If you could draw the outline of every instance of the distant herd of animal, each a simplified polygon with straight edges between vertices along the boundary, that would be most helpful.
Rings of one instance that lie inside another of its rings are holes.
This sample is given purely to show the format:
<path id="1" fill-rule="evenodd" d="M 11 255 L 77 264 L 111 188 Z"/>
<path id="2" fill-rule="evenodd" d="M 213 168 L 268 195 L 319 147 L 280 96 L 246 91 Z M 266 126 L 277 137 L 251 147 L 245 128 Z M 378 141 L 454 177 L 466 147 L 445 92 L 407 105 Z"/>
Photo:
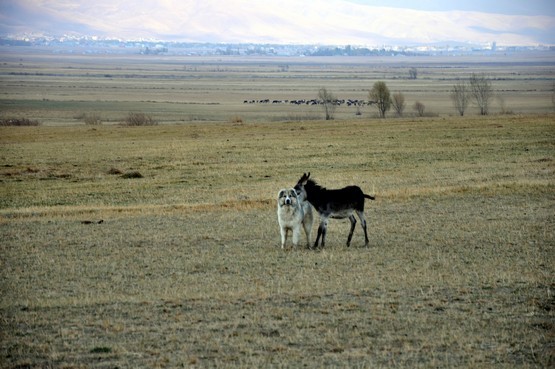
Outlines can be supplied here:
<path id="1" fill-rule="evenodd" d="M 320 105 L 324 103 L 324 101 L 319 99 L 308 99 L 310 100 L 303 99 L 283 100 L 259 99 L 261 100 L 254 99 L 250 100 L 244 100 L 243 103 L 246 104 L 283 104 L 306 105 Z M 339 106 L 345 104 L 348 106 L 359 106 L 372 105 L 376 103 L 373 101 L 368 101 L 356 99 L 337 99 L 332 101 L 334 105 L 338 105 Z"/>
<path id="2" fill-rule="evenodd" d="M 304 173 L 295 186 L 291 188 L 285 188 L 279 191 L 277 203 L 277 213 L 281 236 L 281 249 L 285 248 L 288 234 L 292 232 L 292 243 L 294 247 L 298 246 L 301 235 L 301 228 L 304 229 L 308 248 L 324 247 L 328 221 L 331 218 L 338 219 L 349 218 L 351 226 L 347 241 L 347 246 L 350 246 L 355 227 L 357 222 L 354 213 L 358 214 L 364 233 L 366 247 L 369 243 L 366 220 L 364 214 L 365 199 L 375 200 L 374 196 L 367 195 L 357 186 L 349 186 L 339 189 L 327 189 L 317 184 L 314 180 L 310 179 L 310 173 Z M 311 246 L 311 231 L 313 223 L 313 217 L 312 208 L 316 209 L 320 217 L 317 237 L 315 243 Z"/>

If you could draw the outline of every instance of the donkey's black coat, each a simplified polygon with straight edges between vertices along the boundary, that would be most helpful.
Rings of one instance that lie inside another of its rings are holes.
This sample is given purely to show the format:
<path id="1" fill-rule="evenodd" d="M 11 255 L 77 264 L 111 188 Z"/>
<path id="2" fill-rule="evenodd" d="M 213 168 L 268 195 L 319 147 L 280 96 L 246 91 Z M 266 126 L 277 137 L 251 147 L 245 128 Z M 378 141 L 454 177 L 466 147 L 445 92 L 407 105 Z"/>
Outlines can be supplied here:
<path id="1" fill-rule="evenodd" d="M 321 247 L 325 246 L 325 237 L 327 229 L 327 222 L 329 218 L 349 218 L 351 223 L 351 227 L 346 246 L 350 246 L 351 241 L 356 223 L 356 219 L 353 213 L 356 212 L 360 220 L 365 236 L 365 247 L 369 242 L 367 231 L 367 226 L 364 214 L 364 207 L 365 197 L 374 201 L 375 197 L 366 194 L 357 186 L 350 186 L 339 189 L 335 189 L 329 190 L 319 185 L 314 181 L 309 179 L 310 175 L 305 173 L 298 182 L 294 189 L 298 192 L 306 192 L 305 197 L 314 207 L 320 215 L 320 223 L 317 236 L 314 247 L 318 247 L 318 243 L 321 236 Z"/>

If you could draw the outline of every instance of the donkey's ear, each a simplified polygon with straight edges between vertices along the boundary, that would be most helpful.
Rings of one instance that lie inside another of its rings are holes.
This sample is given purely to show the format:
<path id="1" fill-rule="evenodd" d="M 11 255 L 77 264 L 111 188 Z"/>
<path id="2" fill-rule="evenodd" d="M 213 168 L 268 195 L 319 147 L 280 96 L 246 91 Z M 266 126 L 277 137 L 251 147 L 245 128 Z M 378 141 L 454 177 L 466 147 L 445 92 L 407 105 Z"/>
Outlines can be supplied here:
<path id="1" fill-rule="evenodd" d="M 300 179 L 299 178 L 298 184 L 302 185 L 306 184 L 306 180 L 307 181 L 310 174 L 309 172 L 308 176 L 305 172 Z"/>

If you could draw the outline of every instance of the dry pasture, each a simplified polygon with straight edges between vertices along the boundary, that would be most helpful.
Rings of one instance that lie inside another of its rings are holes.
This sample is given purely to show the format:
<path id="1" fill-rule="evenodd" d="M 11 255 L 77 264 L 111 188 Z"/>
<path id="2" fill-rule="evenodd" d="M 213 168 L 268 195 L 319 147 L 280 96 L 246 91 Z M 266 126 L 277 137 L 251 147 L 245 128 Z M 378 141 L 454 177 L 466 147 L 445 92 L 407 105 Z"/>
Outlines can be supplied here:
<path id="1" fill-rule="evenodd" d="M 40 127 L 0 127 L 0 364 L 2 368 L 227 367 L 499 367 L 543 368 L 555 365 L 554 326 L 554 135 L 552 95 L 553 61 L 551 54 L 473 58 L 213 58 L 23 54 L 2 48 L 0 117 L 40 120 Z M 274 198 L 280 188 L 292 185 L 306 170 L 328 188 L 356 184 L 379 198 L 366 204 L 372 247 L 364 249 L 361 231 L 357 227 L 351 248 L 346 249 L 347 221 L 331 221 L 326 250 L 280 250 Z M 392 91 L 403 91 L 409 105 L 417 98 L 439 118 L 372 120 L 374 112 L 367 106 L 358 117 L 353 108 L 340 107 L 334 122 L 317 121 L 321 108 L 283 104 L 242 104 L 245 99 L 314 98 L 319 87 L 326 87 L 341 98 L 365 98 L 374 81 L 384 79 Z M 476 71 L 492 78 L 496 97 L 491 113 L 517 113 L 478 118 L 473 106 L 464 119 L 456 117 L 447 95 L 454 82 Z M 133 111 L 147 113 L 162 124 L 154 127 L 123 127 L 114 124 Z M 84 126 L 83 116 L 97 112 L 103 125 Z M 419 79 L 406 80 L 408 68 L 418 67 Z"/>
<path id="2" fill-rule="evenodd" d="M 485 74 L 492 82 L 495 98 L 491 100 L 490 113 L 541 114 L 553 112 L 553 94 L 554 62 L 553 52 L 497 55 L 477 57 L 463 56 L 411 57 L 348 57 L 334 58 L 224 57 L 149 56 L 139 55 L 62 55 L 35 52 L 23 53 L 21 48 L 0 47 L 0 118 L 22 117 L 39 120 L 47 125 L 68 125 L 83 124 L 83 115 L 97 113 L 105 125 L 121 122 L 128 113 L 139 111 L 148 114 L 161 123 L 206 122 L 227 122 L 238 117 L 245 122 L 276 122 L 324 119 L 322 106 L 294 105 L 288 103 L 244 104 L 245 100 L 278 100 L 315 99 L 320 88 L 325 87 L 340 99 L 368 100 L 368 92 L 376 81 L 385 81 L 391 92 L 402 92 L 406 98 L 405 116 L 414 116 L 413 104 L 418 101 L 425 105 L 425 113 L 436 116 L 458 115 L 449 98 L 449 92 L 458 81 L 468 79 L 472 73 Z M 358 116 L 356 107 L 343 105 L 336 110 L 335 118 L 342 120 L 366 120 L 377 115 L 376 107 L 362 106 Z M 408 79 L 410 68 L 418 68 L 418 79 Z M 467 110 L 467 115 L 478 115 L 478 109 L 473 105 Z"/>
<path id="3" fill-rule="evenodd" d="M 81 126 L 0 127 L 0 367 L 5 368 L 299 367 L 419 368 L 440 367 L 483 368 L 546 368 L 555 365 L 555 260 L 554 115 L 514 115 L 486 117 L 376 120 L 363 119 L 261 123 L 195 123 L 149 127 Z M 305 170 L 328 188 L 356 184 L 378 197 L 367 205 L 371 247 L 364 249 L 361 228 L 356 229 L 351 248 L 345 248 L 349 222 L 331 220 L 326 249 L 316 252 L 303 249 L 281 251 L 274 201 L 279 188 L 292 185 Z M 139 172 L 143 178 L 123 178 L 130 172 Z"/>

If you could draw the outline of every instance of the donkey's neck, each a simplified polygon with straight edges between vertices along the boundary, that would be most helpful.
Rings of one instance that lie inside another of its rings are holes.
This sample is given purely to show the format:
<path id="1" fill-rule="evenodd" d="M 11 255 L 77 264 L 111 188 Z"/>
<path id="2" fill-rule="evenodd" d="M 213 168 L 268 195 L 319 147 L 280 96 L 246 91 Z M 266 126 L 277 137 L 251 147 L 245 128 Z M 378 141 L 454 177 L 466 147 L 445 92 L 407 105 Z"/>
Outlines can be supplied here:
<path id="1" fill-rule="evenodd" d="M 307 194 L 307 200 L 312 203 L 318 202 L 321 198 L 322 193 L 326 192 L 327 190 L 323 187 L 322 187 L 315 182 L 311 180 L 308 180 L 304 187 Z"/>

